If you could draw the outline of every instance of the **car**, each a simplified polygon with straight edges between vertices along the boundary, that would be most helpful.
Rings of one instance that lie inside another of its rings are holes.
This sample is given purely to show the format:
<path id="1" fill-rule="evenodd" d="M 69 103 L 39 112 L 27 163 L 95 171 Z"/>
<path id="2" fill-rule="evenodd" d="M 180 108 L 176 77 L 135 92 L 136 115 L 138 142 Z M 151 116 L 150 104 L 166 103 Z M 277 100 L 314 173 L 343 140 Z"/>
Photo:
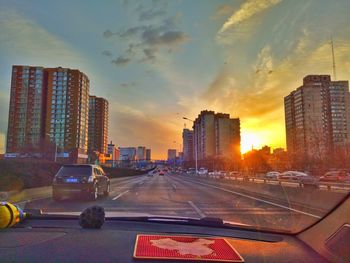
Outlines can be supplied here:
<path id="1" fill-rule="evenodd" d="M 208 170 L 204 168 L 200 168 L 198 171 L 199 176 L 200 175 L 204 175 L 208 173 Z"/>
<path id="2" fill-rule="evenodd" d="M 239 177 L 241 175 L 240 172 L 236 171 L 231 171 L 230 173 L 229 171 L 229 176 L 232 177 Z"/>
<path id="3" fill-rule="evenodd" d="M 215 175 L 222 179 L 226 177 L 227 173 L 224 171 L 217 171 Z"/>
<path id="4" fill-rule="evenodd" d="M 164 176 L 165 175 L 163 171 L 161 172 L 159 172 L 159 176 Z"/>
<path id="5" fill-rule="evenodd" d="M 279 181 L 287 180 L 289 181 L 293 181 L 307 185 L 313 185 L 317 184 L 317 178 L 315 177 L 302 172 L 296 171 L 286 171 L 279 175 L 278 178 Z"/>
<path id="6" fill-rule="evenodd" d="M 320 177 L 319 181 L 324 182 L 335 182 L 350 183 L 350 174 L 347 172 L 343 170 L 339 170 L 341 171 L 330 171 L 326 173 L 322 176 Z"/>
<path id="7" fill-rule="evenodd" d="M 79 165 L 74 164 L 72 165 L 63 165 L 54 177 L 52 187 L 52 196 L 55 201 L 59 201 L 65 197 L 70 197 L 74 195 L 79 195 L 87 198 L 90 200 L 96 200 L 100 196 L 108 196 L 110 189 L 110 179 L 106 175 L 101 167 L 97 165 L 91 165 L 87 164 Z"/>
<path id="8" fill-rule="evenodd" d="M 265 178 L 268 179 L 273 180 L 277 180 L 279 178 L 280 174 L 279 172 L 275 171 L 271 171 L 267 173 L 266 172 Z"/>

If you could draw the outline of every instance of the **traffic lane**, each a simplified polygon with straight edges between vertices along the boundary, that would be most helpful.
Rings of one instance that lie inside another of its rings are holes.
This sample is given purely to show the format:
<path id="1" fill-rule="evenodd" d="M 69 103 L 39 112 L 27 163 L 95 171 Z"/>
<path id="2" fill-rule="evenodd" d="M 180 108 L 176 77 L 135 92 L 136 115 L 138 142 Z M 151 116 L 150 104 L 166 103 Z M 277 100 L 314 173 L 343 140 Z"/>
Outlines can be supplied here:
<path id="1" fill-rule="evenodd" d="M 283 230 L 300 229 L 301 225 L 307 225 L 314 221 L 313 218 L 278 207 L 255 200 L 225 192 L 192 182 L 177 178 L 176 176 L 169 176 L 154 176 L 151 180 L 147 181 L 141 186 L 136 186 L 118 199 L 116 203 L 106 202 L 105 207 L 107 211 L 116 211 L 128 213 L 147 213 L 153 215 L 178 216 L 193 217 L 198 218 L 207 216 L 214 217 L 219 217 L 227 221 L 267 228 L 281 229 Z"/>
<path id="2" fill-rule="evenodd" d="M 187 185 L 187 189 L 192 189 L 193 195 L 191 195 L 193 204 L 199 209 L 201 214 L 211 217 L 218 217 L 228 221 L 267 228 L 296 231 L 308 226 L 318 220 L 318 218 L 313 216 L 297 212 L 264 202 L 244 196 L 235 194 L 231 192 L 223 191 L 217 188 L 213 188 L 206 185 L 199 184 L 199 182 L 186 180 L 175 175 L 169 177 L 174 183 L 178 184 Z"/>
<path id="3" fill-rule="evenodd" d="M 231 189 L 236 190 L 257 196 L 277 202 L 286 206 L 321 216 L 325 214 L 344 198 L 346 194 L 337 192 L 325 191 L 312 187 L 306 187 L 298 188 L 279 185 L 274 185 L 240 181 L 223 179 L 214 179 L 197 176 L 176 175 L 187 179 L 191 179 L 202 182 L 207 182 L 224 187 L 228 187 Z"/>
<path id="4" fill-rule="evenodd" d="M 56 202 L 49 200 L 38 202 L 30 202 L 27 208 L 41 208 L 45 212 L 79 212 L 92 205 L 100 205 L 104 207 L 106 211 L 111 211 L 120 213 L 120 215 L 134 215 L 143 214 L 188 217 L 200 218 L 204 216 L 219 217 L 225 220 L 240 223 L 247 224 L 259 227 L 282 229 L 293 229 L 294 223 L 298 216 L 284 209 L 279 209 L 270 205 L 239 196 L 234 195 L 225 192 L 172 176 L 162 176 L 146 177 L 143 181 L 135 180 L 127 183 L 114 185 L 113 187 L 124 188 L 117 196 L 112 195 L 107 198 L 103 198 L 93 202 L 86 202 L 78 200 L 68 200 L 60 202 Z M 122 193 L 123 195 L 116 199 L 115 198 Z M 301 219 L 305 222 L 305 218 Z"/>
<path id="5" fill-rule="evenodd" d="M 128 214 L 137 214 L 158 215 L 171 216 L 194 217 L 198 217 L 196 213 L 187 202 L 187 200 L 183 200 L 179 198 L 186 189 L 176 188 L 170 183 L 167 175 L 163 176 L 155 175 L 144 181 L 144 182 L 134 185 L 127 190 L 127 192 L 115 200 L 109 200 L 104 203 L 105 210 L 110 211 Z"/>
<path id="6" fill-rule="evenodd" d="M 105 206 L 104 205 L 105 202 L 112 199 L 116 193 L 120 193 L 124 191 L 123 189 L 129 189 L 132 185 L 137 184 L 147 178 L 145 175 L 135 177 L 126 179 L 124 178 L 116 178 L 111 180 L 111 186 L 110 195 L 107 197 L 100 197 L 95 201 L 88 201 L 79 195 L 64 199 L 60 201 L 53 201 L 51 194 L 50 197 L 33 200 L 29 200 L 23 205 L 24 209 L 40 209 L 44 212 L 65 212 L 63 211 L 72 212 L 82 211 L 86 208 L 95 205 Z"/>

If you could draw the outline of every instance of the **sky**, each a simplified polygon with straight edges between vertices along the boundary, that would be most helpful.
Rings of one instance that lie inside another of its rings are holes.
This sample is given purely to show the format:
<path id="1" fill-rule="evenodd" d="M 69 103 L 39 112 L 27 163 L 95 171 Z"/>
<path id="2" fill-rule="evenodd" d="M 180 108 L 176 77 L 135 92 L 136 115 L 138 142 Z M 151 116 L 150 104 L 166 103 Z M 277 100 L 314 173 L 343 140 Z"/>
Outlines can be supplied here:
<path id="1" fill-rule="evenodd" d="M 285 147 L 285 138 L 283 98 L 302 84 L 302 78 L 309 74 L 332 74 L 332 63 L 330 39 L 333 35 L 337 70 L 337 79 L 348 80 L 350 76 L 350 0 L 177 0 L 121 1 L 65 0 L 56 1 L 36 0 L 0 0 L 0 152 L 4 152 L 8 117 L 8 108 L 12 64 L 24 65 L 77 68 L 90 78 L 90 94 L 106 98 L 109 102 L 109 139 L 119 146 L 145 146 L 152 149 L 152 158 L 166 158 L 167 148 L 181 149 L 182 139 L 181 134 L 183 127 L 191 127 L 193 123 L 183 120 L 183 116 L 193 119 L 204 109 L 220 112 L 230 113 L 231 117 L 239 117 L 241 121 L 242 152 L 265 145 L 273 147 Z"/>

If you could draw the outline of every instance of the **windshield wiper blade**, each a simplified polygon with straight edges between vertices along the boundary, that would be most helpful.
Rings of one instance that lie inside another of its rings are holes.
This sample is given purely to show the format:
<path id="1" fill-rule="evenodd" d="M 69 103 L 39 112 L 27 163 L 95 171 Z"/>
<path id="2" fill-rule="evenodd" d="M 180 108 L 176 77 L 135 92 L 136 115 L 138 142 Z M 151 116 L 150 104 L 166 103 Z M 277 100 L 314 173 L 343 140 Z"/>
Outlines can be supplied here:
<path id="1" fill-rule="evenodd" d="M 232 224 L 227 224 L 220 218 L 209 217 L 197 218 L 178 217 L 158 216 L 146 216 L 130 217 L 126 217 L 120 216 L 122 217 L 107 217 L 107 219 L 116 220 L 138 221 L 147 222 L 164 222 L 175 223 L 190 224 L 194 225 L 213 226 L 217 227 L 219 226 L 230 225 Z"/>

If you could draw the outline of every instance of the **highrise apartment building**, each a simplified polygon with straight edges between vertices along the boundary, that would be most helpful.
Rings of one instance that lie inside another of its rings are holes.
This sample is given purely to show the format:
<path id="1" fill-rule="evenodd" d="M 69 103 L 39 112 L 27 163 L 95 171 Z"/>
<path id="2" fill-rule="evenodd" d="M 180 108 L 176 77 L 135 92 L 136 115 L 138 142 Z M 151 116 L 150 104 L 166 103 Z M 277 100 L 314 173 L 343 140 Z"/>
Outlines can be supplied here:
<path id="1" fill-rule="evenodd" d="M 198 155 L 198 160 L 204 160 L 214 158 L 219 158 L 235 160 L 240 160 L 240 122 L 239 118 L 230 118 L 230 114 L 216 113 L 213 111 L 202 111 L 195 120 L 194 125 L 194 147 L 197 147 Z"/>
<path id="2" fill-rule="evenodd" d="M 7 141 L 7 153 L 21 153 L 26 152 L 29 148 L 31 153 L 38 149 L 38 153 L 46 147 L 50 141 L 57 146 L 58 152 L 57 156 L 72 159 L 69 161 L 79 162 L 83 162 L 87 159 L 88 119 L 89 81 L 87 76 L 78 70 L 74 70 L 66 68 L 48 68 L 28 66 L 13 66 L 12 74 Z"/>
<path id="3" fill-rule="evenodd" d="M 59 68 L 48 68 L 44 70 L 47 75 L 47 88 L 46 125 L 45 130 L 49 140 L 56 144 L 63 157 L 76 157 L 73 159 L 81 159 L 79 162 L 87 159 L 88 139 L 89 97 L 89 80 L 87 76 L 78 70 L 58 67 Z"/>
<path id="4" fill-rule="evenodd" d="M 193 130 L 190 130 L 185 128 L 182 133 L 183 145 L 183 160 L 186 161 L 193 161 L 194 159 L 194 134 Z"/>
<path id="5" fill-rule="evenodd" d="M 46 91 L 44 83 L 44 67 L 24 66 L 13 66 L 12 71 L 11 87 L 8 124 L 7 138 L 6 153 L 18 153 L 26 151 L 26 148 L 38 148 L 43 141 L 44 134 L 45 110 L 46 101 L 45 100 Z"/>
<path id="6" fill-rule="evenodd" d="M 146 149 L 146 159 L 147 161 L 151 161 L 151 149 Z"/>
<path id="7" fill-rule="evenodd" d="M 134 161 L 136 160 L 137 150 L 135 147 L 119 147 L 119 160 L 124 161 Z"/>
<path id="8" fill-rule="evenodd" d="M 168 161 L 172 161 L 176 160 L 177 150 L 175 149 L 168 149 L 168 152 L 167 157 Z"/>
<path id="9" fill-rule="evenodd" d="M 214 111 L 202 111 L 198 116 L 194 122 L 194 144 L 197 148 L 198 160 L 209 159 L 215 157 L 215 125 L 214 123 L 215 115 Z"/>
<path id="10" fill-rule="evenodd" d="M 108 110 L 108 100 L 94 96 L 89 96 L 89 113 L 88 136 L 88 152 L 91 153 L 94 151 L 96 151 L 103 154 L 107 153 L 108 133 L 108 117 L 109 119 Z"/>
<path id="11" fill-rule="evenodd" d="M 216 157 L 235 160 L 239 160 L 241 158 L 240 147 L 240 122 L 239 118 L 230 118 L 230 114 L 217 113 L 214 120 L 215 130 L 215 149 Z"/>
<path id="12" fill-rule="evenodd" d="M 142 146 L 138 146 L 137 151 L 137 160 L 142 161 L 146 160 L 146 147 Z"/>
<path id="13" fill-rule="evenodd" d="M 350 140 L 350 97 L 348 81 L 331 81 L 330 75 L 308 75 L 303 80 L 303 85 L 284 98 L 287 149 L 289 154 L 296 155 L 302 158 L 322 158 L 327 155 L 331 154 L 340 147 L 349 146 Z"/>

